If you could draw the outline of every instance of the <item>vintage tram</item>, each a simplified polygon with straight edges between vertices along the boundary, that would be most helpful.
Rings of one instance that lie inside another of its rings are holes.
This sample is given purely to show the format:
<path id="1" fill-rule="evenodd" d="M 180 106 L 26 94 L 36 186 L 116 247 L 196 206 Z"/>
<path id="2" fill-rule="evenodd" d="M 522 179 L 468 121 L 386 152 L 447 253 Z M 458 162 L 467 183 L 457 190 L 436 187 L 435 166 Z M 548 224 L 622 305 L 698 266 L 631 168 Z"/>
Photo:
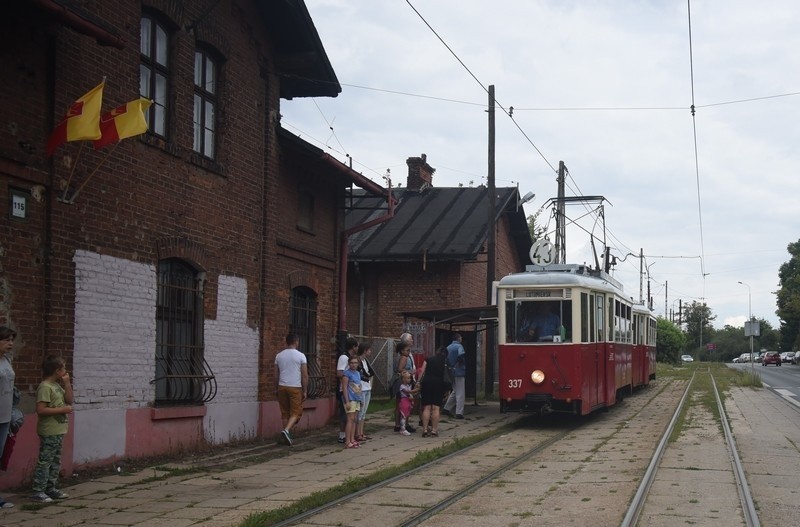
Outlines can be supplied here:
<path id="1" fill-rule="evenodd" d="M 546 266 L 530 265 L 525 272 L 505 276 L 498 283 L 498 317 L 499 393 L 502 411 L 523 411 L 540 413 L 563 412 L 580 415 L 611 406 L 638 387 L 646 385 L 656 376 L 656 320 L 649 309 L 626 296 L 621 284 L 605 272 L 582 265 L 553 264 Z"/>

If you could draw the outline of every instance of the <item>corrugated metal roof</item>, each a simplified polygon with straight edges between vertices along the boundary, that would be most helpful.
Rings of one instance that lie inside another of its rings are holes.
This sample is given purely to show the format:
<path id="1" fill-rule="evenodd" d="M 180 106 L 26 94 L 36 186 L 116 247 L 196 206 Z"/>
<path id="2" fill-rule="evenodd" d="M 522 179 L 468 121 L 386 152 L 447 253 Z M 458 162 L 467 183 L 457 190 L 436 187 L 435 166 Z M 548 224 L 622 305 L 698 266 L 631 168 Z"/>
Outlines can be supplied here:
<path id="1" fill-rule="evenodd" d="M 393 192 L 398 201 L 393 218 L 372 228 L 352 235 L 349 240 L 349 260 L 354 261 L 417 261 L 424 258 L 430 261 L 441 260 L 471 260 L 476 258 L 487 238 L 488 212 L 488 187 L 442 188 L 429 187 L 421 191 L 396 188 Z M 519 255 L 526 255 L 531 243 L 523 210 L 516 205 L 519 198 L 516 187 L 496 189 L 496 209 L 499 217 L 503 214 L 510 215 L 513 237 Z M 362 191 L 354 191 L 346 216 L 346 228 L 350 228 L 385 213 L 385 200 L 364 195 Z M 527 255 L 522 260 L 527 263 Z"/>

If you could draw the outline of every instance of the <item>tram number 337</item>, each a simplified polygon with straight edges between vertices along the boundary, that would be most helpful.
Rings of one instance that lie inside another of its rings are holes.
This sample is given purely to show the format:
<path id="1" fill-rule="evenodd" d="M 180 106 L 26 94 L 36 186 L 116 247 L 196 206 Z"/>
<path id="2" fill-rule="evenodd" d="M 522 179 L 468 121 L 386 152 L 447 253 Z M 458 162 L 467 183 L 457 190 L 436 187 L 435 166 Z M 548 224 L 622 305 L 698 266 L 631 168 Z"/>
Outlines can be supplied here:
<path id="1" fill-rule="evenodd" d="M 508 388 L 518 388 L 522 386 L 522 379 L 509 379 L 508 382 Z"/>

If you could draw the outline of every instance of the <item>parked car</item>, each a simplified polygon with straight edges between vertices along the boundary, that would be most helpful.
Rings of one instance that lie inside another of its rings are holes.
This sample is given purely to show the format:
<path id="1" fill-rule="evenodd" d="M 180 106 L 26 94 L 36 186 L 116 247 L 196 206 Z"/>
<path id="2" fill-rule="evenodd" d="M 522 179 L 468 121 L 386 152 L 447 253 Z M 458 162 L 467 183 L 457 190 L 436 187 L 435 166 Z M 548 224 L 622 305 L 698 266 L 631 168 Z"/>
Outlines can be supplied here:
<path id="1" fill-rule="evenodd" d="M 795 356 L 794 354 L 792 361 L 792 364 L 800 364 L 800 352 L 795 352 Z"/>
<path id="2" fill-rule="evenodd" d="M 765 353 L 762 358 L 761 362 L 763 366 L 770 364 L 774 364 L 781 367 L 781 358 L 778 352 L 771 351 Z"/>
<path id="3" fill-rule="evenodd" d="M 684 362 L 693 362 L 693 357 L 690 355 L 682 355 L 681 357 L 681 361 Z"/>
<path id="4" fill-rule="evenodd" d="M 793 358 L 795 354 L 794 352 L 784 352 L 780 353 L 780 356 L 782 363 L 791 363 Z"/>

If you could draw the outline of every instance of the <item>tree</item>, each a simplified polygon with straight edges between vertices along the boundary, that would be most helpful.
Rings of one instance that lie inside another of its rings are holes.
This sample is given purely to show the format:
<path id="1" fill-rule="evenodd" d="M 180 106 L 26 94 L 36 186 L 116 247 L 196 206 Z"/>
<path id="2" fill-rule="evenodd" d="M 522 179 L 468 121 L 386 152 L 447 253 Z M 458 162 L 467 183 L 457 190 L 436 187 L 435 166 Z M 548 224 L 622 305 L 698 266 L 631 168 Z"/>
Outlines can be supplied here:
<path id="1" fill-rule="evenodd" d="M 715 360 L 726 362 L 730 362 L 734 358 L 750 351 L 749 342 L 749 338 L 744 336 L 744 328 L 727 325 L 723 329 L 715 331 L 714 340 L 715 348 Z"/>
<path id="2" fill-rule="evenodd" d="M 780 335 L 781 351 L 799 350 L 800 344 L 800 240 L 788 245 L 787 249 L 791 256 L 790 260 L 779 267 L 779 288 L 776 292 L 778 309 L 776 311 L 780 321 Z"/>
<path id="3" fill-rule="evenodd" d="M 659 317 L 657 321 L 657 343 L 656 350 L 657 362 L 677 363 L 682 352 L 686 344 L 686 336 L 677 325 L 663 318 Z"/>
<path id="4" fill-rule="evenodd" d="M 541 212 L 541 209 L 534 214 L 527 216 L 528 229 L 530 233 L 532 240 L 535 241 L 544 236 L 545 228 L 536 225 L 536 221 Z"/>
<path id="5" fill-rule="evenodd" d="M 688 342 L 690 349 L 700 352 L 701 346 L 712 341 L 714 334 L 714 329 L 712 323 L 716 319 L 716 315 L 712 315 L 710 308 L 704 303 L 693 301 L 692 303 L 684 306 L 684 320 L 686 324 L 686 333 Z"/>

